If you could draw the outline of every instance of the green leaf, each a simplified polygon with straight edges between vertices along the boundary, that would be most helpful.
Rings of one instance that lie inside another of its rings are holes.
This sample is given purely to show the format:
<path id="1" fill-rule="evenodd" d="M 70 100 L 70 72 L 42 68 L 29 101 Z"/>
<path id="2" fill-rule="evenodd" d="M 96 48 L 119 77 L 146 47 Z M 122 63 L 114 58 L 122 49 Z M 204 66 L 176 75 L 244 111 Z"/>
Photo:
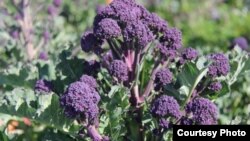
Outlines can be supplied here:
<path id="1" fill-rule="evenodd" d="M 196 64 L 188 63 L 187 64 L 186 63 L 182 69 L 182 72 L 179 73 L 177 77 L 177 83 L 181 86 L 185 85 L 186 86 L 190 88 L 191 88 L 200 72 L 195 65 Z"/>
<path id="2" fill-rule="evenodd" d="M 29 66 L 31 65 L 27 65 L 25 66 L 21 66 L 17 68 L 13 67 L 15 68 L 10 67 L 10 69 L 3 71 L 5 72 L 0 72 L 0 85 L 7 85 L 14 88 L 14 86 L 16 86 L 28 88 L 33 88 L 34 86 L 35 77 L 36 71 L 35 67 Z"/>
<path id="3" fill-rule="evenodd" d="M 0 113 L 2 113 L 19 117 L 26 117 L 36 122 L 44 124 L 50 127 L 53 127 L 57 129 L 65 132 L 69 132 L 73 134 L 78 130 L 78 129 L 77 125 L 74 125 L 73 121 L 65 117 L 65 116 L 61 107 L 60 106 L 59 102 L 59 98 L 56 94 L 40 95 L 36 96 L 33 90 L 18 88 L 17 88 L 13 90 L 13 91 L 5 93 L 6 94 L 1 95 L 0 100 L 1 98 L 0 105 Z"/>
<path id="4" fill-rule="evenodd" d="M 112 140 L 116 140 L 118 141 L 123 140 L 122 136 L 124 136 L 127 131 L 125 124 L 126 124 L 124 119 L 130 105 L 129 102 L 128 93 L 128 89 L 125 87 L 121 85 L 117 85 L 113 86 L 108 94 L 109 100 L 108 102 L 103 105 L 107 105 L 104 107 L 106 114 L 102 115 L 101 117 L 100 124 L 102 128 L 103 129 L 101 129 L 103 133 L 109 135 L 109 136 Z"/>
<path id="5" fill-rule="evenodd" d="M 51 61 L 47 62 L 49 61 L 43 62 L 45 61 L 39 61 L 36 65 L 38 69 L 39 73 L 39 78 L 46 78 L 48 80 L 52 80 L 56 78 L 55 74 L 56 74 L 55 70 L 55 66 Z"/>
<path id="6" fill-rule="evenodd" d="M 0 141 L 9 141 L 8 137 L 1 131 L 0 132 Z"/>
<path id="7" fill-rule="evenodd" d="M 192 94 L 192 93 L 195 89 L 198 84 L 207 73 L 208 69 L 206 68 L 201 69 L 203 70 L 198 70 L 195 64 L 191 63 L 186 63 L 182 69 L 182 72 L 179 73 L 177 77 L 177 83 L 180 87 L 179 91 L 180 90 L 182 90 L 183 95 L 186 95 L 187 97 L 183 103 L 181 104 L 183 105 L 187 104 L 186 103 L 190 98 Z M 183 89 L 184 88 L 186 89 Z"/>
<path id="8" fill-rule="evenodd" d="M 45 131 L 41 133 L 43 134 L 39 135 L 38 140 L 41 141 L 73 141 L 75 140 L 68 135 L 63 134 L 62 132 L 53 130 L 52 129 L 48 129 Z"/>
<path id="9" fill-rule="evenodd" d="M 60 61 L 58 65 L 56 67 L 57 72 L 60 73 L 61 73 L 61 75 L 67 76 L 65 81 L 67 81 L 67 83 L 70 83 L 79 79 L 83 73 L 84 67 L 84 62 L 86 62 L 82 59 L 78 59 L 77 57 L 71 57 L 71 51 L 69 50 L 64 50 L 59 56 Z"/>

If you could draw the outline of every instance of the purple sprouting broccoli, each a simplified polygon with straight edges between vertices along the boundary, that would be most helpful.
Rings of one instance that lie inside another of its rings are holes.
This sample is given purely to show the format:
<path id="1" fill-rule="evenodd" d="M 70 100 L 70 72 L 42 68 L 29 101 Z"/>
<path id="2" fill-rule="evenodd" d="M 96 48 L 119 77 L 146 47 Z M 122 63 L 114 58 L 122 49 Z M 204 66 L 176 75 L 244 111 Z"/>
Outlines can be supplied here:
<path id="1" fill-rule="evenodd" d="M 167 30 L 168 25 L 166 21 L 159 17 L 158 15 L 154 13 L 150 14 L 146 11 L 144 10 L 146 9 L 142 9 L 142 12 L 145 12 L 145 17 L 144 15 L 143 21 L 150 29 L 154 33 L 156 34 L 160 32 L 161 33 Z"/>
<path id="2" fill-rule="evenodd" d="M 92 32 L 88 31 L 84 33 L 81 38 L 81 47 L 83 51 L 88 52 L 92 50 L 95 52 L 97 51 L 97 53 L 99 49 L 100 51 L 101 46 L 103 43 L 103 41 L 97 38 Z"/>
<path id="3" fill-rule="evenodd" d="M 102 19 L 94 28 L 94 32 L 95 36 L 101 39 L 107 39 L 116 38 L 120 36 L 121 34 L 121 30 L 117 22 L 114 20 L 110 18 L 104 18 L 106 19 Z"/>
<path id="4" fill-rule="evenodd" d="M 164 129 L 169 129 L 170 128 L 170 124 L 169 121 L 168 121 L 164 118 L 160 118 L 159 121 L 159 127 L 163 128 Z"/>
<path id="5" fill-rule="evenodd" d="M 50 38 L 50 34 L 48 30 L 46 30 L 43 32 L 43 36 L 45 43 L 49 43 L 48 42 Z"/>
<path id="6" fill-rule="evenodd" d="M 84 83 L 88 85 L 90 86 L 88 87 L 97 88 L 97 83 L 95 79 L 96 78 L 91 77 L 93 76 L 86 75 L 82 75 L 79 81 Z"/>
<path id="7" fill-rule="evenodd" d="M 48 14 L 52 16 L 56 15 L 57 12 L 57 8 L 52 5 L 48 6 L 48 11 L 47 9 Z"/>
<path id="8" fill-rule="evenodd" d="M 219 82 L 212 82 L 208 87 L 208 89 L 215 92 L 219 92 L 222 88 L 222 84 Z"/>
<path id="9" fill-rule="evenodd" d="M 131 43 L 130 42 L 136 41 L 136 46 L 143 47 L 144 47 L 150 42 L 153 40 L 153 35 L 152 33 L 147 26 L 145 26 L 142 22 L 138 21 L 139 22 L 136 22 L 128 24 L 124 30 L 123 37 L 124 35 L 125 42 Z"/>
<path id="10" fill-rule="evenodd" d="M 182 34 L 180 30 L 176 28 L 169 28 L 166 30 L 165 31 L 163 35 L 160 39 L 161 44 L 167 48 L 176 50 L 177 49 L 181 48 L 182 46 Z"/>
<path id="11" fill-rule="evenodd" d="M 195 60 L 198 56 L 198 51 L 190 47 L 189 48 L 185 48 L 181 53 L 181 55 L 178 62 L 178 65 L 182 65 L 186 63 L 188 61 Z"/>
<path id="12" fill-rule="evenodd" d="M 247 50 L 249 46 L 248 43 L 247 39 L 243 37 L 237 37 L 239 38 L 235 38 L 232 43 L 231 48 L 232 48 L 237 45 L 244 50 Z"/>
<path id="13" fill-rule="evenodd" d="M 157 47 L 162 55 L 163 55 L 163 57 L 168 59 L 169 60 L 173 60 L 175 58 L 177 54 L 177 50 L 173 49 L 167 48 L 163 45 L 162 44 L 158 44 Z"/>
<path id="14" fill-rule="evenodd" d="M 208 75 L 212 77 L 226 76 L 228 74 L 230 70 L 230 66 L 228 58 L 223 54 L 221 53 L 215 53 L 213 54 L 212 54 L 208 57 L 212 62 L 213 63 L 209 66 Z"/>
<path id="15" fill-rule="evenodd" d="M 192 115 L 191 119 L 193 120 L 195 124 L 204 125 L 210 125 L 217 124 L 218 116 L 218 109 L 214 103 L 213 104 L 210 100 L 203 98 L 195 98 L 186 105 L 185 110 L 187 114 Z"/>
<path id="16" fill-rule="evenodd" d="M 62 3 L 62 0 L 53 0 L 53 5 L 56 7 L 60 7 Z"/>
<path id="17" fill-rule="evenodd" d="M 92 124 L 95 120 L 97 117 L 99 113 L 99 110 L 97 105 L 100 100 L 100 97 L 98 93 L 94 88 L 90 87 L 86 83 L 77 81 L 78 82 L 71 83 L 64 94 L 60 97 L 60 103 L 66 115 L 67 116 L 71 118 L 75 118 L 79 117 L 84 118 L 87 122 Z"/>
<path id="18" fill-rule="evenodd" d="M 47 61 L 48 59 L 48 55 L 45 51 L 41 51 L 43 52 L 40 52 L 39 57 L 40 61 L 41 60 Z"/>
<path id="19" fill-rule="evenodd" d="M 37 80 L 35 84 L 35 89 L 34 87 L 36 93 L 37 92 L 41 92 L 47 94 L 45 93 L 50 93 L 52 91 L 53 87 L 53 86 L 52 82 L 48 81 L 44 79 L 40 79 L 38 80 Z"/>
<path id="20" fill-rule="evenodd" d="M 126 1 L 120 0 L 114 0 L 110 5 L 110 6 L 113 10 L 115 14 L 115 15 L 112 16 L 117 19 L 119 20 L 117 21 L 121 24 L 125 24 L 126 25 L 128 23 L 134 22 L 138 20 L 140 16 L 140 12 L 141 12 L 139 8 L 136 3 L 132 0 L 124 0 Z"/>
<path id="21" fill-rule="evenodd" d="M 188 60 L 188 61 L 196 59 L 198 56 L 198 51 L 194 49 L 189 47 L 190 48 L 185 48 L 181 55 L 181 56 L 184 60 Z"/>
<path id="22" fill-rule="evenodd" d="M 168 116 L 173 117 L 177 119 L 181 116 L 180 110 L 179 110 L 180 108 L 178 103 L 173 97 L 165 95 L 163 95 L 159 97 L 155 100 L 153 102 L 151 106 L 151 110 L 150 108 L 152 115 L 153 115 L 157 117 L 166 117 L 164 116 L 170 117 Z"/>
<path id="23" fill-rule="evenodd" d="M 169 84 L 172 82 L 173 76 L 171 75 L 173 75 L 171 71 L 167 68 L 162 68 L 164 69 L 160 69 L 156 74 L 155 81 L 156 84 L 162 85 L 161 86 Z"/>
<path id="24" fill-rule="evenodd" d="M 180 120 L 180 125 L 193 125 L 194 123 L 195 122 L 191 119 L 187 117 L 182 117 Z"/>
<path id="25" fill-rule="evenodd" d="M 109 71 L 112 76 L 118 79 L 118 81 L 127 81 L 128 79 L 128 68 L 126 64 L 121 60 L 115 60 L 110 64 L 109 69 Z"/>
<path id="26" fill-rule="evenodd" d="M 20 33 L 18 30 L 14 30 L 10 32 L 10 36 L 14 39 L 19 39 Z"/>

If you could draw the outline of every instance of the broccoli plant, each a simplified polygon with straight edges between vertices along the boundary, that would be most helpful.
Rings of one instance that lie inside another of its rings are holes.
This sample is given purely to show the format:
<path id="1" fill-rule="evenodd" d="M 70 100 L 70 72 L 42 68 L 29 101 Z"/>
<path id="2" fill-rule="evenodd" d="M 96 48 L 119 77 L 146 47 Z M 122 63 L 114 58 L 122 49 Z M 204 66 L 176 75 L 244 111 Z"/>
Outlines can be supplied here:
<path id="1" fill-rule="evenodd" d="M 95 59 L 86 61 L 73 56 L 71 51 L 63 51 L 54 64 L 49 61 L 46 63 L 38 61 L 34 72 L 29 72 L 40 75 L 38 80 L 36 76 L 23 78 L 31 81 L 26 89 L 9 87 L 12 91 L 8 92 L 2 97 L 0 113 L 15 115 L 21 117 L 25 116 L 35 122 L 44 124 L 48 127 L 49 133 L 53 129 L 66 136 L 63 140 L 91 140 L 95 141 L 122 140 L 131 140 L 135 141 L 148 140 L 152 141 L 161 140 L 171 140 L 173 125 L 210 125 L 222 123 L 219 119 L 220 114 L 215 101 L 230 92 L 232 84 L 236 81 L 241 72 L 246 72 L 250 67 L 244 62 L 248 61 L 248 53 L 237 46 L 228 53 L 215 53 L 204 55 L 196 49 L 183 47 L 181 31 L 177 28 L 169 26 L 167 22 L 156 14 L 150 12 L 133 0 L 113 0 L 108 6 L 99 8 L 93 22 L 93 30 L 86 31 L 82 36 L 80 41 L 83 52 L 92 54 Z M 15 93 L 20 93 L 22 101 Z M 20 108 L 26 108 L 28 111 L 21 111 Z M 7 80 L 9 74 L 4 74 Z M 32 85 L 34 90 L 29 90 Z"/>

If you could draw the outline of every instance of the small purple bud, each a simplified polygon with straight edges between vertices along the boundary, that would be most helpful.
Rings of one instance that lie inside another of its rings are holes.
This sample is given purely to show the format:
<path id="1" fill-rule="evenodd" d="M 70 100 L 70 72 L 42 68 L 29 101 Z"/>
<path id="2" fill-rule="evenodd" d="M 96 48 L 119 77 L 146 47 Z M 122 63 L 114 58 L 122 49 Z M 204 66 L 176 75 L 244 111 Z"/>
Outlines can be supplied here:
<path id="1" fill-rule="evenodd" d="M 50 34 L 49 31 L 45 30 L 43 33 L 43 37 L 46 44 L 48 42 L 50 38 Z"/>
<path id="2" fill-rule="evenodd" d="M 39 59 L 42 60 L 47 61 L 48 59 L 48 54 L 47 53 L 43 51 L 43 53 L 42 51 L 39 55 Z"/>
<path id="3" fill-rule="evenodd" d="M 208 89 L 212 91 L 219 92 L 222 88 L 222 84 L 219 82 L 212 82 L 208 87 Z"/>
<path id="4" fill-rule="evenodd" d="M 41 80 L 37 80 L 35 86 L 35 91 L 37 92 L 41 92 L 48 93 L 52 91 L 53 87 L 52 83 L 51 82 L 44 79 L 39 79 Z"/>
<path id="5" fill-rule="evenodd" d="M 57 11 L 57 8 L 51 5 L 48 7 L 48 14 L 52 16 L 56 15 Z"/>
<path id="6" fill-rule="evenodd" d="M 189 48 L 185 48 L 183 52 L 182 53 L 182 58 L 186 60 L 192 60 L 196 59 L 198 55 L 198 51 L 190 47 Z"/>
<path id="7" fill-rule="evenodd" d="M 19 39 L 19 31 L 17 30 L 15 30 L 10 33 L 10 34 L 13 39 Z"/>
<path id="8" fill-rule="evenodd" d="M 16 21 L 21 20 L 22 19 L 22 15 L 18 14 L 17 13 L 14 17 Z"/>
<path id="9" fill-rule="evenodd" d="M 237 45 L 244 50 L 248 49 L 248 42 L 246 38 L 242 37 L 237 37 L 239 38 L 235 38 L 233 41 L 232 46 L 231 44 L 232 47 L 230 48 L 232 48 Z"/>
<path id="10" fill-rule="evenodd" d="M 60 6 L 62 2 L 62 0 L 54 0 L 53 3 L 54 6 L 56 7 L 60 7 Z"/>

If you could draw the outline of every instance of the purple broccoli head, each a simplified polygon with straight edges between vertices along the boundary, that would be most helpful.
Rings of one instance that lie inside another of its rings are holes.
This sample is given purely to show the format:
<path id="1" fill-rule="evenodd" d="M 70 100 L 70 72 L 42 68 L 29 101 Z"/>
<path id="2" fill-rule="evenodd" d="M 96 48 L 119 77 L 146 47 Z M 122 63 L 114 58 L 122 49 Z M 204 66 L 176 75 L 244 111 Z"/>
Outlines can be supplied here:
<path id="1" fill-rule="evenodd" d="M 77 81 L 78 82 L 71 83 L 64 94 L 60 97 L 60 103 L 66 115 L 67 116 L 71 118 L 83 117 L 84 118 L 88 121 L 91 122 L 95 122 L 93 121 L 97 118 L 99 111 L 98 113 L 99 110 L 97 105 L 100 100 L 100 97 L 98 93 L 94 88 L 90 87 L 86 83 Z"/>
<path id="2" fill-rule="evenodd" d="M 117 22 L 114 20 L 110 18 L 104 18 L 106 19 L 102 19 L 94 28 L 94 32 L 97 37 L 101 39 L 107 39 L 116 38 L 120 36 L 121 34 L 121 30 Z"/>
<path id="3" fill-rule="evenodd" d="M 162 68 L 164 69 L 160 69 L 156 74 L 155 81 L 155 83 L 162 85 L 165 85 L 170 84 L 173 78 L 171 71 L 167 68 Z"/>
<path id="4" fill-rule="evenodd" d="M 194 124 L 206 125 L 217 124 L 218 116 L 218 110 L 215 104 L 210 101 L 210 100 L 203 98 L 195 98 L 186 105 L 185 109 L 187 114 L 193 115 L 192 116 L 192 120 L 196 123 Z"/>
<path id="5" fill-rule="evenodd" d="M 97 52 L 95 51 L 100 49 L 102 44 L 103 44 L 103 41 L 99 39 L 97 39 L 97 37 L 91 32 L 88 31 L 84 33 L 81 39 L 81 47 L 83 51 L 88 52 L 92 50 L 92 51 Z"/>
<path id="6" fill-rule="evenodd" d="M 167 47 L 168 48 L 173 49 L 177 50 L 175 49 L 178 49 L 182 47 L 182 34 L 180 30 L 176 28 L 169 28 L 166 30 L 165 31 L 163 35 L 160 39 L 161 44 Z"/>
<path id="7" fill-rule="evenodd" d="M 209 90 L 216 92 L 220 91 L 222 88 L 222 84 L 219 82 L 212 82 L 208 87 Z"/>
<path id="8" fill-rule="evenodd" d="M 186 49 L 182 52 L 181 56 L 182 55 L 181 57 L 185 60 L 190 60 L 188 61 L 196 59 L 198 55 L 198 51 L 192 48 L 184 48 Z"/>
<path id="9" fill-rule="evenodd" d="M 235 38 L 232 43 L 232 48 L 237 45 L 244 50 L 248 49 L 248 42 L 246 38 L 242 37 L 237 37 L 239 38 Z"/>
<path id="10" fill-rule="evenodd" d="M 88 85 L 90 86 L 88 87 L 97 88 L 97 83 L 95 79 L 96 78 L 91 77 L 93 76 L 86 75 L 82 75 L 79 81 L 84 83 Z"/>
<path id="11" fill-rule="evenodd" d="M 209 58 L 212 62 L 213 63 L 209 66 L 208 75 L 212 77 L 225 76 L 229 73 L 230 69 L 230 66 L 228 58 L 223 54 L 221 53 L 214 53 L 216 54 L 211 54 L 209 57 Z"/>
<path id="12" fill-rule="evenodd" d="M 118 81 L 127 81 L 128 79 L 128 68 L 126 64 L 121 60 L 115 60 L 110 64 L 109 69 L 110 74 L 118 79 Z"/>
<path id="13" fill-rule="evenodd" d="M 170 124 L 169 121 L 165 120 L 167 119 L 161 118 L 159 120 L 159 127 L 163 128 L 164 129 L 169 129 L 170 128 Z"/>
<path id="14" fill-rule="evenodd" d="M 151 30 L 152 31 L 154 32 L 152 33 L 156 33 L 161 32 L 161 33 L 167 30 L 168 25 L 166 21 L 161 18 L 156 14 L 155 13 L 149 14 L 146 10 L 145 14 L 146 12 L 146 17 L 144 17 L 143 21 Z"/>
<path id="15" fill-rule="evenodd" d="M 39 55 L 39 59 L 42 60 L 46 61 L 47 59 L 48 61 L 48 54 L 46 52 L 42 51 Z"/>
<path id="16" fill-rule="evenodd" d="M 147 26 L 145 26 L 142 22 L 138 21 L 139 22 L 136 22 L 128 24 L 124 30 L 123 37 L 124 35 L 125 42 L 131 42 L 135 41 L 139 47 L 144 47 L 150 42 L 153 40 L 153 35 L 152 33 Z"/>
<path id="17" fill-rule="evenodd" d="M 52 91 L 53 87 L 52 83 L 51 82 L 44 79 L 40 79 L 36 81 L 35 87 L 35 91 L 38 92 L 48 93 Z"/>
<path id="18" fill-rule="evenodd" d="M 161 44 L 158 44 L 157 47 L 162 55 L 164 56 L 162 57 L 169 59 L 169 60 L 173 60 L 176 56 L 177 54 L 177 50 L 169 48 L 168 48 L 165 46 Z"/>
<path id="19" fill-rule="evenodd" d="M 117 19 L 118 19 L 118 22 L 122 24 L 126 24 L 129 23 L 134 22 L 139 19 L 140 14 L 140 10 L 137 6 L 135 2 L 132 0 L 128 0 L 124 1 L 122 0 L 113 0 L 113 1 L 110 5 L 110 6 L 113 10 L 115 14 L 115 15 L 112 16 Z"/>
<path id="20" fill-rule="evenodd" d="M 173 97 L 165 95 L 163 95 L 159 97 L 155 100 L 154 101 L 151 107 L 151 112 L 154 116 L 163 117 L 168 116 L 176 118 L 176 119 L 180 117 L 181 115 L 179 108 L 180 109 L 178 102 L 173 98 Z"/>

